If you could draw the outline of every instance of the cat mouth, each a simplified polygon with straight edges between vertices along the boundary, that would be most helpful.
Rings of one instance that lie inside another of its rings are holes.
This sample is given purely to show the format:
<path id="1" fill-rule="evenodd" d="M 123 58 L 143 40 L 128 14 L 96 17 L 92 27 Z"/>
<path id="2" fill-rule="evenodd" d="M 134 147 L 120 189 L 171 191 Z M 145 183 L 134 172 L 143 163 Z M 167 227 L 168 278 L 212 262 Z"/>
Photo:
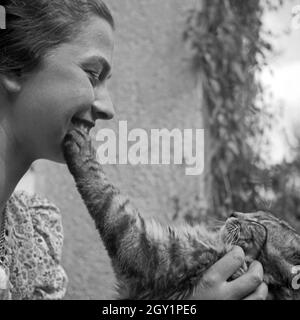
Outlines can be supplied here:
<path id="1" fill-rule="evenodd" d="M 83 132 L 88 135 L 89 134 L 91 129 L 95 127 L 95 123 L 87 120 L 86 119 L 76 118 L 78 117 L 73 117 L 71 121 L 72 124 L 74 129 L 75 128 L 81 130 Z"/>

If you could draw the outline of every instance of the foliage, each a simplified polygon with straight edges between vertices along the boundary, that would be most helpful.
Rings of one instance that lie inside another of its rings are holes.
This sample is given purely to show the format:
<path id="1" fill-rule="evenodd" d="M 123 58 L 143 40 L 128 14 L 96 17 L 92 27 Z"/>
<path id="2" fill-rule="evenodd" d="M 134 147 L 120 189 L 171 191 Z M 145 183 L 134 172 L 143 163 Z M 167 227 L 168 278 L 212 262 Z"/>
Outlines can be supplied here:
<path id="1" fill-rule="evenodd" d="M 272 182 L 270 172 L 264 170 L 265 163 L 261 155 L 268 142 L 265 138 L 265 133 L 271 128 L 274 118 L 263 98 L 263 88 L 257 75 L 267 64 L 268 54 L 272 52 L 272 47 L 267 39 L 271 33 L 263 29 L 262 18 L 265 9 L 275 10 L 282 4 L 281 0 L 276 1 L 254 0 L 249 1 L 233 0 L 202 0 L 200 7 L 190 11 L 184 36 L 185 40 L 190 44 L 192 56 L 192 66 L 201 80 L 203 85 L 205 123 L 208 134 L 206 141 L 209 145 L 206 166 L 208 170 L 208 186 L 210 198 L 210 210 L 213 215 L 224 217 L 232 210 L 245 212 L 256 210 L 262 189 L 272 188 Z"/>
<path id="2" fill-rule="evenodd" d="M 300 162 L 300 151 L 298 146 L 294 159 L 290 162 L 284 161 L 281 163 L 270 168 L 269 173 L 272 182 L 271 187 L 272 193 L 273 193 L 270 204 L 271 204 L 271 211 L 283 218 L 284 218 L 292 223 L 292 225 L 300 231 Z"/>

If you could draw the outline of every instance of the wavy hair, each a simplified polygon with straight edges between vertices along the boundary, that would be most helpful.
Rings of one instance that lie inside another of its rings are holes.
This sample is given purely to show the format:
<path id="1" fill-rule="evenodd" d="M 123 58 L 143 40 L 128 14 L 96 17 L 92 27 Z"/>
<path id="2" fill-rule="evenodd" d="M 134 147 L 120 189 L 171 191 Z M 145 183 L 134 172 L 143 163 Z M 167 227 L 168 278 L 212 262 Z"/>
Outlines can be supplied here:
<path id="1" fill-rule="evenodd" d="M 39 66 L 43 57 L 49 50 L 53 49 L 63 43 L 69 42 L 74 39 L 83 26 L 85 22 L 88 22 L 91 16 L 95 15 L 107 21 L 113 29 L 115 27 L 113 18 L 109 9 L 102 0 L 4 0 L 3 6 L 6 8 L 6 29 L 0 31 L 0 73 L 7 73 L 11 72 L 19 74 L 23 74 L 31 71 Z"/>

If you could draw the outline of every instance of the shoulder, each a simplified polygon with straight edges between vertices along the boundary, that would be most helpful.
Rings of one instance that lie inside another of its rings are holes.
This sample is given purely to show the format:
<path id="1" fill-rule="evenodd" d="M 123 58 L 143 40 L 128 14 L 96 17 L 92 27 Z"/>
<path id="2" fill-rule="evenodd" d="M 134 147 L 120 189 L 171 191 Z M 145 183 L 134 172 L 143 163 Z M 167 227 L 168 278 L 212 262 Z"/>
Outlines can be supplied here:
<path id="1" fill-rule="evenodd" d="M 60 214 L 59 209 L 51 202 L 47 199 L 35 194 L 32 195 L 24 191 L 15 191 L 12 195 L 9 201 L 14 204 L 18 207 L 22 209 L 44 210 L 48 210 L 55 213 Z"/>
<path id="2" fill-rule="evenodd" d="M 35 237 L 42 237 L 49 245 L 52 244 L 57 250 L 55 250 L 59 256 L 61 251 L 57 249 L 62 247 L 63 239 L 63 230 L 60 211 L 57 206 L 47 199 L 35 194 L 31 195 L 24 191 L 15 191 L 11 197 L 7 205 L 7 220 L 10 225 L 19 226 L 27 224 L 27 230 L 31 229 Z"/>
<path id="3" fill-rule="evenodd" d="M 60 212 L 58 208 L 48 200 L 36 195 L 31 195 L 23 191 L 17 191 L 12 195 L 7 204 L 6 211 L 7 231 L 7 248 L 11 252 L 10 271 L 10 279 L 13 286 L 12 294 L 14 298 L 47 299 L 61 299 L 65 294 L 67 282 L 67 277 L 61 265 L 60 265 L 63 241 L 63 232 Z"/>
<path id="4" fill-rule="evenodd" d="M 15 191 L 12 195 L 8 202 L 7 207 L 8 210 L 11 209 L 14 211 L 13 213 L 21 215 L 30 214 L 33 218 L 56 219 L 60 220 L 61 217 L 59 208 L 47 199 L 40 196 L 36 194 L 31 195 L 24 191 Z"/>

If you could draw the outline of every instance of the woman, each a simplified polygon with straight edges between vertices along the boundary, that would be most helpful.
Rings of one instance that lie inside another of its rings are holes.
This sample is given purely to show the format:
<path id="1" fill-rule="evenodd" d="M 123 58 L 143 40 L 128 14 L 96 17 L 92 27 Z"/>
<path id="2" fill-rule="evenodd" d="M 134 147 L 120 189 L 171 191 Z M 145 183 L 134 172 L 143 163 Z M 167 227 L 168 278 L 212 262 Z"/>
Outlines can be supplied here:
<path id="1" fill-rule="evenodd" d="M 85 122 L 92 128 L 97 119 L 111 119 L 114 115 L 114 110 L 106 85 L 111 73 L 112 58 L 114 43 L 113 37 L 114 23 L 109 10 L 101 0 L 7 0 L 4 4 L 7 15 L 6 30 L 1 31 L 0 45 L 0 213 L 1 236 L 0 241 L 0 255 L 2 268 L 0 272 L 3 298 L 24 299 L 60 299 L 65 295 L 67 279 L 64 271 L 60 265 L 60 258 L 62 242 L 62 230 L 58 208 L 47 201 L 21 193 L 13 193 L 17 184 L 33 162 L 39 159 L 46 159 L 58 162 L 64 162 L 61 145 L 66 134 L 73 126 L 74 119 Z M 250 299 L 264 299 L 267 294 L 267 287 L 262 282 L 263 271 L 259 263 L 253 264 L 248 273 L 231 283 L 226 280 L 243 264 L 244 256 L 241 248 L 236 248 L 211 268 L 199 287 L 196 299 L 240 299 L 246 297 Z M 9 277 L 9 282 L 3 280 Z"/>

